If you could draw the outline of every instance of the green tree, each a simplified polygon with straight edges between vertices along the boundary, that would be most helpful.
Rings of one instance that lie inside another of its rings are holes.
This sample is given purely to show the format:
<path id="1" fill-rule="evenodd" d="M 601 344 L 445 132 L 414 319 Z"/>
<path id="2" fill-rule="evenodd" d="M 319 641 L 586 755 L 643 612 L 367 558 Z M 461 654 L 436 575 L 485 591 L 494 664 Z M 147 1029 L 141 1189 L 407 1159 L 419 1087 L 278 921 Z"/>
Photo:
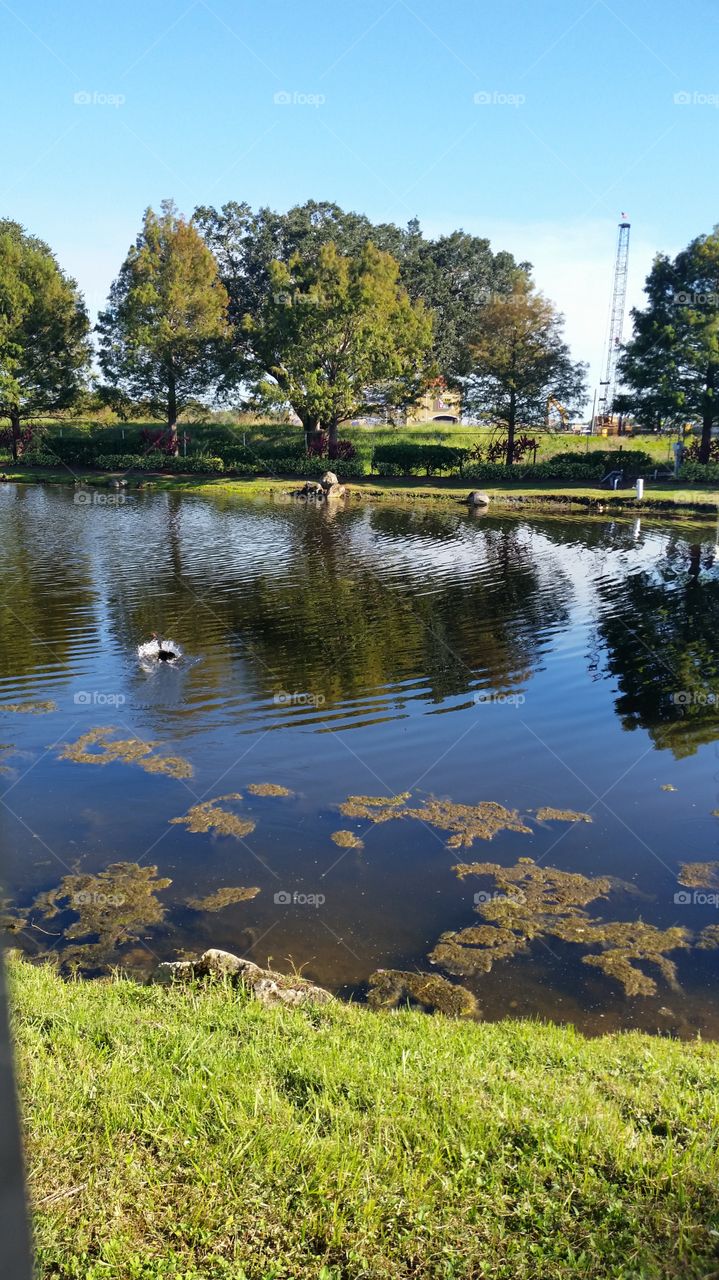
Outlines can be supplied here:
<path id="1" fill-rule="evenodd" d="M 243 325 L 249 339 L 257 387 L 266 400 L 290 404 L 300 419 L 306 432 L 322 428 L 335 441 L 339 422 L 382 405 L 398 405 L 415 399 L 431 374 L 432 319 L 421 302 L 412 303 L 399 281 L 399 268 L 395 258 L 368 243 L 355 256 L 342 255 L 332 242 L 322 245 L 316 257 L 304 258 L 296 254 L 288 264 L 277 261 L 270 264 L 269 289 L 257 315 L 247 314 Z"/>
<path id="2" fill-rule="evenodd" d="M 3 219 L 0 223 L 0 416 L 10 419 L 13 457 L 17 461 L 23 420 L 29 416 L 49 414 L 71 407 L 81 391 L 90 357 L 88 316 L 75 282 L 62 271 L 48 246 L 38 238 L 28 235 L 18 223 Z"/>
<path id="3" fill-rule="evenodd" d="M 648 301 L 645 310 L 633 310 L 634 337 L 627 345 L 620 363 L 620 375 L 629 392 L 634 413 L 655 423 L 669 422 L 675 424 L 695 420 L 701 423 L 700 461 L 708 462 L 713 428 L 719 423 L 719 230 L 718 226 L 710 235 L 698 237 L 673 260 L 665 255 L 657 255 L 646 282 L 645 291 Z"/>
<path id="4" fill-rule="evenodd" d="M 524 272 L 519 270 L 514 273 L 513 287 L 507 296 L 493 296 L 480 311 L 471 345 L 473 369 L 465 384 L 465 403 L 470 410 L 488 414 L 507 423 L 506 465 L 512 465 L 516 428 L 520 423 L 545 420 L 547 398 L 552 395 L 572 408 L 585 400 L 585 366 L 571 362 L 569 350 L 562 336 L 562 319 L 550 302 L 537 292 Z"/>
<path id="5" fill-rule="evenodd" d="M 450 383 L 471 368 L 469 345 L 478 314 L 493 294 L 510 292 L 517 265 L 509 252 L 493 253 L 487 239 L 470 235 L 460 230 L 434 240 L 426 239 L 416 218 L 405 229 L 390 223 L 374 224 L 364 215 L 344 211 L 334 203 L 309 201 L 280 214 L 265 207 L 254 213 L 247 203 L 230 202 L 218 210 L 208 206 L 197 209 L 194 218 L 219 262 L 221 275 L 231 299 L 231 318 L 239 326 L 243 316 L 257 317 L 270 290 L 271 262 L 278 261 L 288 265 L 294 257 L 317 260 L 321 247 L 331 242 L 343 256 L 356 256 L 369 242 L 396 258 L 400 266 L 399 279 L 413 301 L 422 300 L 435 314 L 433 354 L 439 373 Z M 237 334 L 238 354 L 244 351 L 242 331 Z"/>
<path id="6" fill-rule="evenodd" d="M 219 277 L 216 261 L 194 225 L 178 215 L 173 202 L 164 201 L 159 216 L 149 208 L 144 215 L 143 226 L 112 287 L 107 309 L 100 315 L 97 327 L 100 337 L 100 365 L 111 390 L 134 400 L 141 399 L 165 419 L 176 452 L 177 448 L 177 419 L 188 403 L 228 385 L 233 375 L 229 354 L 228 295 Z"/>

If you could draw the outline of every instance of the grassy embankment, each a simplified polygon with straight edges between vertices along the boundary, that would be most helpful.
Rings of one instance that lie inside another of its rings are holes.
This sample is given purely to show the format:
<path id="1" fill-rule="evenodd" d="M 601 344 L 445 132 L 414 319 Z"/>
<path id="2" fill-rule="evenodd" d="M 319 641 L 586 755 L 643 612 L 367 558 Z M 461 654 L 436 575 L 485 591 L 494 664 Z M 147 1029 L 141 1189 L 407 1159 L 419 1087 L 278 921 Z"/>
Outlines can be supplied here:
<path id="1" fill-rule="evenodd" d="M 51 969 L 12 961 L 11 982 L 30 1184 L 35 1210 L 39 1277 L 58 1280 L 447 1280 L 482 1276 L 496 1280 L 705 1280 L 719 1268 L 719 1152 L 717 1144 L 719 1046 L 629 1034 L 588 1040 L 568 1029 L 525 1022 L 458 1023 L 409 1011 L 389 1015 L 341 1005 L 301 1010 L 267 1009 L 220 985 L 202 990 L 147 988 L 125 981 L 63 983 Z"/>

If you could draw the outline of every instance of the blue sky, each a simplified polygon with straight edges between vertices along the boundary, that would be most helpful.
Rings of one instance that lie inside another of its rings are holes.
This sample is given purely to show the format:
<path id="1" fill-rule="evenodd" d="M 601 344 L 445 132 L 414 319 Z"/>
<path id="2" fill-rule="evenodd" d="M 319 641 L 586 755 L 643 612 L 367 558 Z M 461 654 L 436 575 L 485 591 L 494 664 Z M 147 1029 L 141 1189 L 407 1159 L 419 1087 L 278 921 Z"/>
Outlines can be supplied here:
<path id="1" fill-rule="evenodd" d="M 277 0 L 127 0 L 121 5 L 75 0 L 0 0 L 2 147 L 0 210 L 48 240 L 63 264 L 76 276 L 93 311 L 101 304 L 147 205 L 171 195 L 188 214 L 198 204 L 236 199 L 283 209 L 311 197 L 331 199 L 376 218 L 405 222 L 416 213 L 429 234 L 464 227 L 535 263 L 536 282 L 565 311 L 572 352 L 597 368 L 606 325 L 616 226 L 621 210 L 631 217 L 630 301 L 640 302 L 643 279 L 656 249 L 672 252 L 719 220 L 717 141 L 719 134 L 719 8 L 706 0 L 610 0 L 505 0 L 504 5 L 452 0 L 365 0 L 364 4 Z"/>

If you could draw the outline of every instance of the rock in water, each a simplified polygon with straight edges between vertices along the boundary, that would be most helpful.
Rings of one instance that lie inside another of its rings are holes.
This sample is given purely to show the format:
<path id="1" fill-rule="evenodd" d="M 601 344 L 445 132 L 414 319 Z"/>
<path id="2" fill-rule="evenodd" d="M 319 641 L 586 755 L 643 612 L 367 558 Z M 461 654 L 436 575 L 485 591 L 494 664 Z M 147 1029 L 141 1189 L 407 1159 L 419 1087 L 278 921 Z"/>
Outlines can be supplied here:
<path id="1" fill-rule="evenodd" d="M 333 486 L 339 486 L 339 481 L 337 475 L 330 471 L 326 471 L 321 478 L 321 484 L 325 489 L 329 489 Z"/>
<path id="2" fill-rule="evenodd" d="M 480 491 L 471 491 L 466 499 L 466 504 L 472 507 L 485 507 L 489 505 L 489 496 Z"/>

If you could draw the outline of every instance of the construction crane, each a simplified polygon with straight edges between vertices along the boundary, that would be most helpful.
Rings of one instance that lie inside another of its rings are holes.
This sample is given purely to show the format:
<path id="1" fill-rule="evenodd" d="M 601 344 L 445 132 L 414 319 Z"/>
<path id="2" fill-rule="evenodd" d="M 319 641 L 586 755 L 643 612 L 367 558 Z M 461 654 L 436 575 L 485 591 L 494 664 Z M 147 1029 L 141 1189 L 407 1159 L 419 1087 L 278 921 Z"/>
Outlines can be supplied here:
<path id="1" fill-rule="evenodd" d="M 547 400 L 546 413 L 546 428 L 548 431 L 552 429 L 551 422 L 551 414 L 553 410 L 558 416 L 563 430 L 568 429 L 569 419 L 569 412 L 554 396 L 549 396 Z"/>
<path id="2" fill-rule="evenodd" d="M 618 238 L 613 280 L 610 318 L 604 367 L 604 378 L 600 381 L 599 390 L 597 419 L 598 425 L 610 425 L 616 385 L 616 373 L 621 344 L 626 302 L 630 225 L 626 214 L 622 213 L 618 229 Z"/>

